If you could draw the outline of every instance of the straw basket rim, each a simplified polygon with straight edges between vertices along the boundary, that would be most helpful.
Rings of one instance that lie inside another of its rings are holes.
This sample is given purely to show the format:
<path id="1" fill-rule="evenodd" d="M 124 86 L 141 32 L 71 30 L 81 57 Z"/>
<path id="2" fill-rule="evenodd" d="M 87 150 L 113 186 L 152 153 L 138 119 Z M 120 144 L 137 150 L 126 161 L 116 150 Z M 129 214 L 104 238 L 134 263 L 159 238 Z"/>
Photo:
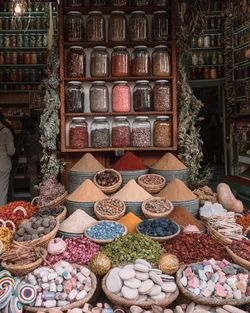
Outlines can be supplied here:
<path id="1" fill-rule="evenodd" d="M 144 174 L 138 177 L 138 184 L 142 187 L 147 191 L 150 193 L 157 193 L 161 191 L 164 187 L 166 184 L 166 178 L 161 175 L 154 173 L 150 173 L 148 174 Z M 161 183 L 157 185 L 147 184 L 142 181 L 142 179 L 146 176 L 156 176 L 161 178 L 162 180 L 162 182 Z"/>
<path id="2" fill-rule="evenodd" d="M 61 206 L 63 207 L 63 211 L 56 217 L 59 221 L 61 223 L 65 219 L 67 214 L 67 210 L 66 206 L 62 205 Z"/>
<path id="3" fill-rule="evenodd" d="M 142 212 L 146 218 L 152 219 L 153 218 L 157 218 L 166 217 L 173 211 L 174 207 L 171 201 L 167 199 L 164 197 L 153 197 L 148 199 L 144 201 L 143 200 L 142 207 Z M 169 211 L 160 213 L 155 213 L 151 212 L 146 209 L 146 204 L 153 199 L 159 199 L 165 200 L 169 202 L 171 207 Z"/>
<path id="4" fill-rule="evenodd" d="M 45 208 L 51 206 L 55 206 L 63 204 L 66 199 L 66 198 L 68 194 L 68 193 L 66 190 L 62 195 L 51 201 L 45 205 L 41 206 L 39 206 L 34 202 L 37 200 L 39 196 L 35 197 L 31 200 L 31 204 L 36 206 L 40 209 L 41 208 Z"/>
<path id="5" fill-rule="evenodd" d="M 97 279 L 94 273 L 91 270 L 90 275 L 90 276 L 92 284 L 91 283 L 92 288 L 91 289 L 84 299 L 75 302 L 62 307 L 55 307 L 52 309 L 59 309 L 62 311 L 67 311 L 74 308 L 78 308 L 81 307 L 92 298 L 96 290 L 97 286 Z M 32 312 L 36 312 L 40 311 L 45 312 L 47 312 L 52 308 L 36 307 L 25 306 L 27 305 L 24 306 L 25 311 Z"/>
<path id="6" fill-rule="evenodd" d="M 103 221 L 98 221 L 91 224 L 84 230 L 84 236 L 88 238 L 89 240 L 94 242 L 100 245 L 101 245 L 113 242 L 116 238 L 121 237 L 119 236 L 118 236 L 112 239 L 95 239 L 91 237 L 87 234 L 87 230 L 95 225 L 105 221 L 111 223 L 111 222 L 116 223 L 123 226 L 124 230 L 123 234 L 120 236 L 123 236 L 127 234 L 127 227 L 121 223 L 117 222 L 119 221 L 105 220 L 101 220 Z"/>
<path id="7" fill-rule="evenodd" d="M 119 189 L 122 184 L 122 178 L 121 174 L 117 171 L 113 169 L 107 169 L 107 168 L 100 171 L 99 171 L 94 175 L 93 180 L 94 184 L 103 192 L 106 194 L 111 194 L 115 192 Z M 118 175 L 118 180 L 114 185 L 107 187 L 102 186 L 97 183 L 96 179 L 97 175 L 98 175 L 104 172 L 108 172 L 107 171 L 113 172 L 117 177 Z"/>
<path id="8" fill-rule="evenodd" d="M 230 239 L 226 237 L 221 234 L 210 225 L 208 221 L 206 224 L 206 226 L 207 230 L 210 235 L 216 240 L 220 242 L 222 245 L 227 246 L 231 244 L 232 244 L 233 241 Z"/>
<path id="9" fill-rule="evenodd" d="M 126 211 L 126 207 L 125 202 L 119 199 L 116 199 L 116 200 L 121 202 L 123 207 L 123 209 L 119 214 L 112 216 L 110 216 L 104 215 L 99 212 L 98 213 L 97 206 L 98 204 L 107 199 L 103 199 L 96 202 L 95 201 L 94 208 L 94 212 L 95 214 L 99 220 L 107 220 L 114 221 L 119 219 L 123 216 L 124 216 Z"/>
<path id="10" fill-rule="evenodd" d="M 250 261 L 248 261 L 245 259 L 244 259 L 233 252 L 230 248 L 230 247 L 227 246 L 225 247 L 229 255 L 235 263 L 243 267 L 249 271 L 250 271 Z"/>
<path id="11" fill-rule="evenodd" d="M 107 297 L 113 304 L 127 307 L 130 306 L 135 305 L 139 306 L 143 308 L 151 308 L 152 305 L 166 306 L 170 304 L 176 300 L 179 295 L 179 289 L 177 288 L 175 292 L 166 297 L 162 300 L 154 301 L 155 300 L 149 301 L 139 302 L 135 300 L 128 300 L 120 296 L 114 294 L 109 291 L 106 286 L 106 281 L 110 271 L 103 277 L 102 282 L 102 289 L 103 291 Z"/>
<path id="12" fill-rule="evenodd" d="M 250 302 L 250 296 L 244 297 L 243 298 L 239 300 L 233 299 L 225 299 L 207 298 L 203 296 L 197 296 L 193 294 L 184 287 L 180 281 L 182 277 L 183 270 L 188 266 L 192 265 L 193 264 L 203 264 L 200 262 L 196 262 L 198 263 L 194 263 L 186 265 L 182 265 L 179 269 L 176 274 L 176 282 L 182 294 L 189 299 L 195 302 L 195 303 L 207 305 L 219 306 L 228 305 L 242 305 Z M 246 272 L 248 271 L 242 267 L 235 264 L 233 264 L 234 267 L 239 268 L 243 268 L 245 273 Z"/>

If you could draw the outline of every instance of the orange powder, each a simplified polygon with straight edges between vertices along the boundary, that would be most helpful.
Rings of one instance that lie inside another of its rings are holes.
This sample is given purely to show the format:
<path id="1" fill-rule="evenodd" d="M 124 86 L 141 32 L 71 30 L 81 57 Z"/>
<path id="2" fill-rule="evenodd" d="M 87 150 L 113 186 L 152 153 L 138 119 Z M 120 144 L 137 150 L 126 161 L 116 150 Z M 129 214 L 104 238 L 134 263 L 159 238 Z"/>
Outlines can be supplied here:
<path id="1" fill-rule="evenodd" d="M 127 227 L 128 233 L 136 233 L 136 225 L 141 222 L 141 219 L 135 215 L 133 213 L 129 212 L 121 218 L 118 222 L 119 222 L 125 226 Z"/>
<path id="2" fill-rule="evenodd" d="M 170 153 L 166 153 L 163 157 L 154 164 L 151 167 L 151 168 L 159 170 L 183 170 L 188 168 L 179 160 L 174 155 Z"/>

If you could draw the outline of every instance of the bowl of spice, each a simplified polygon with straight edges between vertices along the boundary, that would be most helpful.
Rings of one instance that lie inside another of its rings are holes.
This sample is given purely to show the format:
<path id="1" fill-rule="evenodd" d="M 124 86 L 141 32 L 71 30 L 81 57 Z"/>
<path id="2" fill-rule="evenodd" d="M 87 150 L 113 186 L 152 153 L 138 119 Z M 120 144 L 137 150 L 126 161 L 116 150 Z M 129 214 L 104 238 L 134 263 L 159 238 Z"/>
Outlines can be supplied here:
<path id="1" fill-rule="evenodd" d="M 164 218 L 160 218 L 158 219 L 151 219 L 145 220 L 139 223 L 136 228 L 137 232 L 148 236 L 152 239 L 159 242 L 163 242 L 173 238 L 177 236 L 180 232 L 180 226 L 176 223 L 168 219 Z"/>
<path id="2" fill-rule="evenodd" d="M 67 209 L 65 206 L 61 205 L 53 207 L 53 206 L 41 208 L 38 211 L 35 215 L 36 216 L 41 216 L 39 217 L 48 216 L 52 216 L 56 218 L 61 222 L 66 218 L 67 213 Z"/>
<path id="3" fill-rule="evenodd" d="M 122 179 L 121 174 L 117 171 L 113 169 L 105 169 L 96 173 L 93 179 L 94 184 L 101 190 L 106 194 L 110 194 L 115 192 L 118 190 L 122 183 Z"/>
<path id="4" fill-rule="evenodd" d="M 127 231 L 126 227 L 120 223 L 115 221 L 105 220 L 94 223 L 86 229 L 84 233 L 87 238 L 92 241 L 99 244 L 104 244 L 112 242 L 115 238 L 125 235 L 126 235 Z"/>
<path id="5" fill-rule="evenodd" d="M 166 180 L 163 176 L 156 174 L 143 174 L 145 175 L 141 175 L 138 179 L 138 184 L 144 188 L 147 191 L 152 194 L 160 192 L 165 185 L 166 184 Z"/>
<path id="6" fill-rule="evenodd" d="M 142 211 L 145 217 L 150 219 L 151 218 L 156 218 L 165 217 L 169 214 L 171 213 L 174 208 L 173 204 L 170 201 L 163 197 L 152 197 L 152 198 L 145 200 L 142 204 Z"/>
<path id="7" fill-rule="evenodd" d="M 94 210 L 95 214 L 99 220 L 117 220 L 124 216 L 126 209 L 125 203 L 121 200 L 114 198 L 108 198 L 96 202 L 94 206 Z"/>

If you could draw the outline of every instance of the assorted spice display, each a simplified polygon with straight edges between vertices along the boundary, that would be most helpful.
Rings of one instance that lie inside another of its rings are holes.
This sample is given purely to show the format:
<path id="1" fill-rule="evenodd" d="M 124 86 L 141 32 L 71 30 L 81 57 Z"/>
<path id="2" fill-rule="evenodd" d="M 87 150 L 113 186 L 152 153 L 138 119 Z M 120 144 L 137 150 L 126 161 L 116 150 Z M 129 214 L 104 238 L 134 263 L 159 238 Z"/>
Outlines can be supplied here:
<path id="1" fill-rule="evenodd" d="M 182 276 L 180 280 L 180 284 L 191 293 L 197 296 L 200 295 L 206 298 L 215 298 L 234 299 L 239 300 L 244 297 L 249 296 L 249 291 L 247 287 L 249 276 L 248 272 L 242 268 L 238 267 L 231 263 L 226 260 L 218 261 L 213 260 L 215 259 L 209 259 L 211 260 L 201 263 L 188 265 L 182 272 Z"/>
<path id="2" fill-rule="evenodd" d="M 64 210 L 64 206 L 56 206 L 54 207 L 50 207 L 40 208 L 34 216 L 44 217 L 45 216 L 51 216 L 56 217 L 61 214 Z"/>
<path id="3" fill-rule="evenodd" d="M 248 261 L 250 261 L 250 241 L 248 239 L 244 238 L 240 241 L 236 240 L 235 242 L 234 240 L 230 246 L 230 249 L 237 255 L 242 258 Z"/>
<path id="4" fill-rule="evenodd" d="M 208 202 L 210 201 L 205 201 L 203 206 L 201 207 L 200 208 L 200 217 L 204 219 L 208 219 L 212 217 L 221 216 L 223 216 L 227 214 L 227 210 L 223 208 L 224 207 L 220 204 L 216 202 L 217 203 Z"/>
<path id="5" fill-rule="evenodd" d="M 96 172 L 100 171 L 104 169 L 104 167 L 92 154 L 88 153 L 86 153 L 70 170 L 72 171 L 84 173 L 84 172 L 89 173 Z"/>
<path id="6" fill-rule="evenodd" d="M 127 147 L 131 146 L 131 136 L 130 125 L 126 117 L 116 117 L 112 125 L 112 135 L 111 133 L 112 139 L 112 146 L 115 147 Z"/>
<path id="7" fill-rule="evenodd" d="M 118 171 L 132 171 L 145 170 L 146 168 L 141 159 L 131 152 L 129 151 L 128 151 L 111 167 L 114 169 Z"/>
<path id="8" fill-rule="evenodd" d="M 86 229 L 86 234 L 89 238 L 93 239 L 102 240 L 108 240 L 113 239 L 122 235 L 126 232 L 125 227 L 121 224 L 117 222 L 109 221 L 103 221 L 96 223 L 92 226 Z"/>
<path id="9" fill-rule="evenodd" d="M 126 202 L 142 202 L 147 199 L 151 197 L 151 195 L 147 192 L 139 185 L 137 184 L 135 180 L 131 180 L 117 192 L 113 195 L 113 197 Z"/>
<path id="10" fill-rule="evenodd" d="M 169 241 L 164 242 L 163 246 L 166 252 L 174 254 L 179 258 L 180 262 L 187 264 L 198 262 L 202 262 L 204 260 L 212 258 L 216 260 L 230 259 L 225 248 L 222 244 L 219 243 L 208 234 L 190 233 L 188 234 L 181 234 Z"/>
<path id="11" fill-rule="evenodd" d="M 198 188 L 193 191 L 194 194 L 198 197 L 200 202 L 200 206 L 203 206 L 206 200 L 207 201 L 212 203 L 216 203 L 217 201 L 217 195 L 212 190 L 209 186 L 205 186 Z"/>
<path id="12" fill-rule="evenodd" d="M 164 177 L 159 175 L 153 174 L 147 174 L 140 176 L 140 180 L 139 184 L 141 182 L 147 185 L 152 185 L 156 186 L 160 185 L 165 182 L 165 181 Z"/>
<path id="13" fill-rule="evenodd" d="M 242 216 L 237 216 L 236 219 L 236 223 L 242 226 L 244 228 L 242 229 L 244 233 L 247 229 L 248 228 L 250 227 L 250 215 L 249 213 L 245 213 L 245 214 L 240 215 Z"/>
<path id="14" fill-rule="evenodd" d="M 158 198 L 152 198 L 147 201 L 146 201 L 145 205 L 145 209 L 150 212 L 153 213 L 164 213 L 169 211 L 172 210 L 172 205 L 170 201 L 164 198 L 160 198 L 156 197 Z"/>
<path id="15" fill-rule="evenodd" d="M 143 259 L 137 259 L 134 264 L 128 266 L 112 268 L 108 274 L 105 282 L 107 288 L 111 293 L 118 294 L 119 296 L 129 300 L 135 300 L 142 303 L 152 300 L 162 300 L 169 296 L 169 294 L 173 293 L 177 290 L 177 286 L 174 280 L 174 277 L 166 277 L 160 270 L 156 270 L 152 267 L 150 263 Z"/>
<path id="16" fill-rule="evenodd" d="M 128 213 L 119 219 L 119 222 L 125 226 L 126 226 L 128 233 L 136 233 L 136 228 L 137 224 L 141 222 L 141 219 L 137 216 L 131 212 L 128 212 Z"/>
<path id="17" fill-rule="evenodd" d="M 71 122 L 69 126 L 69 147 L 73 149 L 79 149 L 88 147 L 88 126 L 85 120 L 85 118 L 78 117 L 74 117 Z"/>
<path id="18" fill-rule="evenodd" d="M 106 169 L 107 170 L 102 170 L 102 171 L 97 173 L 95 176 L 95 180 L 98 185 L 104 187 L 110 187 L 114 185 L 119 181 L 119 177 L 115 171 L 114 170 L 110 170 Z"/>
<path id="19" fill-rule="evenodd" d="M 125 205 L 123 201 L 113 198 L 108 198 L 97 202 L 95 206 L 95 211 L 101 216 L 105 217 L 105 219 L 114 219 L 117 217 L 119 218 L 122 212 L 124 211 L 125 214 Z"/>
<path id="20" fill-rule="evenodd" d="M 179 230 L 179 226 L 174 222 L 166 218 L 161 218 L 157 219 L 151 219 L 145 220 L 139 223 L 137 227 L 137 231 L 146 235 L 153 237 L 166 237 L 175 235 Z"/>
<path id="21" fill-rule="evenodd" d="M 171 153 L 167 153 L 163 155 L 157 162 L 150 166 L 153 169 L 166 171 L 169 170 L 169 171 L 174 170 L 186 170 L 187 168 L 180 160 Z"/>
<path id="22" fill-rule="evenodd" d="M 154 241 L 147 236 L 140 234 L 128 234 L 128 235 L 117 237 L 113 242 L 103 246 L 102 250 L 111 260 L 113 265 L 128 264 L 135 261 L 136 259 L 141 258 L 146 260 L 151 263 L 154 263 L 158 262 L 162 249 L 160 244 Z"/>
<path id="23" fill-rule="evenodd" d="M 4 228 L 3 224 L 0 228 L 0 253 L 2 253 L 10 250 L 13 238 L 13 231 L 9 228 L 5 226 Z"/>

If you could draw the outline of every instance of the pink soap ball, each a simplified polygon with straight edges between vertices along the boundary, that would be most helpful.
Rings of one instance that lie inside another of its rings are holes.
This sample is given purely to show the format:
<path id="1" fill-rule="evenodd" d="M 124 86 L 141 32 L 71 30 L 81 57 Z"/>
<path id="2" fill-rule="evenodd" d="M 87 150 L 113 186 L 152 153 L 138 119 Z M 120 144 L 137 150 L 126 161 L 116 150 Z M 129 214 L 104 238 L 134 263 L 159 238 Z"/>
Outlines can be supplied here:
<path id="1" fill-rule="evenodd" d="M 197 226 L 193 225 L 188 224 L 190 225 L 185 226 L 183 230 L 183 233 L 189 233 L 196 232 L 200 232 L 200 231 Z"/>

